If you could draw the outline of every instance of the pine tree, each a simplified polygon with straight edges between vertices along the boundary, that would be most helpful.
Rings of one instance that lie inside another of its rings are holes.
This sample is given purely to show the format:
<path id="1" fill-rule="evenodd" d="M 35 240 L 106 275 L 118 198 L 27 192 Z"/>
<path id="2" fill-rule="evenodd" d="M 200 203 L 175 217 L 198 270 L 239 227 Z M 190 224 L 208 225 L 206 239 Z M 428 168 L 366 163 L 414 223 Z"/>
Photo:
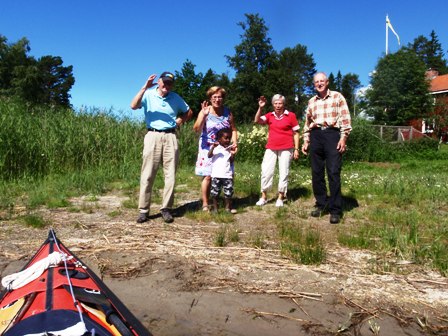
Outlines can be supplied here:
<path id="1" fill-rule="evenodd" d="M 28 41 L 25 37 L 12 44 L 8 44 L 6 38 L 0 35 L 0 97 L 13 97 L 32 104 L 43 104 L 51 106 L 59 106 L 70 107 L 70 96 L 69 92 L 75 81 L 72 71 L 73 66 L 63 66 L 63 61 L 61 57 L 55 56 L 43 56 L 37 60 L 33 57 L 28 55 L 31 49 Z"/>
<path id="2" fill-rule="evenodd" d="M 267 34 L 268 30 L 264 20 L 257 14 L 245 14 L 246 18 L 246 22 L 239 22 L 238 24 L 243 30 L 241 37 L 241 43 L 234 47 L 235 51 L 234 56 L 226 56 L 229 65 L 237 72 L 232 83 L 232 94 L 228 100 L 235 117 L 239 122 L 252 120 L 254 112 L 257 108 L 257 98 L 264 94 L 264 82 L 267 69 L 271 68 L 274 58 L 274 53 L 271 41 Z"/>
<path id="3" fill-rule="evenodd" d="M 413 50 L 416 54 L 425 64 L 427 69 L 435 69 L 442 75 L 448 73 L 448 66 L 447 61 L 444 57 L 444 54 L 441 43 L 439 41 L 437 35 L 433 29 L 430 34 L 430 39 L 426 38 L 425 36 L 421 35 L 414 39 L 413 43 L 410 43 L 406 48 Z"/>

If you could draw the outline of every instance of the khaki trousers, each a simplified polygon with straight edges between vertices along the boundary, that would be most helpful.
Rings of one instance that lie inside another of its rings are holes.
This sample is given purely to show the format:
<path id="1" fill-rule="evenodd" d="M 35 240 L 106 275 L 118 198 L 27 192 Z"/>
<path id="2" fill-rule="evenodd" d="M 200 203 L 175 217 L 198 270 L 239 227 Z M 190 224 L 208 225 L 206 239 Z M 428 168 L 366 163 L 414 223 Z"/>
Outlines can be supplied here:
<path id="1" fill-rule="evenodd" d="M 160 164 L 162 164 L 164 177 L 164 186 L 162 198 L 162 204 L 161 209 L 172 208 L 174 201 L 174 193 L 176 172 L 179 158 L 177 137 L 175 133 L 154 132 L 150 131 L 145 136 L 144 140 L 143 157 L 143 161 L 141 171 L 139 203 L 140 212 L 149 212 L 151 200 L 153 184 Z"/>

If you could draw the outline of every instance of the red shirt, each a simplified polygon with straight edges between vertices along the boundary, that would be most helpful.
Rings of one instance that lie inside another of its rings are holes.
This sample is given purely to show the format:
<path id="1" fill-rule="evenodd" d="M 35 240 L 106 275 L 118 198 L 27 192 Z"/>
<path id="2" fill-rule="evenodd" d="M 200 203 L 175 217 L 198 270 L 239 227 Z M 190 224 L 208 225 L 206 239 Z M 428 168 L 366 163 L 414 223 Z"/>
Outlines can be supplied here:
<path id="1" fill-rule="evenodd" d="M 285 110 L 283 114 L 279 117 L 276 116 L 275 112 L 269 112 L 260 118 L 259 124 L 267 124 L 269 128 L 267 145 L 265 147 L 272 150 L 282 150 L 294 148 L 293 134 L 300 129 L 296 116 L 293 112 Z"/>

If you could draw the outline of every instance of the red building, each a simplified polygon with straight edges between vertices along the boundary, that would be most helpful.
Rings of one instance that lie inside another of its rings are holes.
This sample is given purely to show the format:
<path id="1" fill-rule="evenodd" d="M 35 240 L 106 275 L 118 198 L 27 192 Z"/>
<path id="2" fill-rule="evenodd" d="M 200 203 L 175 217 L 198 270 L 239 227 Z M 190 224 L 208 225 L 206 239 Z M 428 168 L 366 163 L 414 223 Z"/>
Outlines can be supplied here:
<path id="1" fill-rule="evenodd" d="M 427 77 L 430 81 L 430 88 L 429 90 L 434 99 L 434 111 L 431 120 L 427 120 L 427 124 L 422 126 L 422 132 L 438 138 L 442 137 L 443 142 L 447 142 L 448 120 L 448 74 L 444 75 L 439 75 L 437 70 L 431 69 L 426 72 Z"/>

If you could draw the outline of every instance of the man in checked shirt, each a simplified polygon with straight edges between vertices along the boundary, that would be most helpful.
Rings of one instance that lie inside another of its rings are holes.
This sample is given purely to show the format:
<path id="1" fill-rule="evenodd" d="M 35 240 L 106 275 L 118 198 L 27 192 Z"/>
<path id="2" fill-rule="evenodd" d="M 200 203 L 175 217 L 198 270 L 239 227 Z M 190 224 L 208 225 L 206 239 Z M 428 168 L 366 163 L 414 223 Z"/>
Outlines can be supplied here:
<path id="1" fill-rule="evenodd" d="M 312 176 L 312 183 L 313 193 L 316 201 L 314 210 L 310 214 L 314 217 L 319 217 L 329 212 L 330 214 L 330 223 L 335 224 L 339 223 L 342 215 L 342 204 L 341 183 L 340 176 L 342 164 L 342 155 L 346 150 L 346 142 L 352 128 L 350 115 L 346 101 L 342 94 L 338 92 L 329 90 L 329 81 L 325 73 L 319 72 L 314 75 L 314 86 L 317 94 L 309 100 L 306 112 L 306 120 L 303 133 L 304 135 L 304 142 L 302 147 L 302 151 L 305 155 L 310 153 Z M 328 197 L 325 176 L 325 168 L 327 173 L 329 184 L 330 194 Z"/>

